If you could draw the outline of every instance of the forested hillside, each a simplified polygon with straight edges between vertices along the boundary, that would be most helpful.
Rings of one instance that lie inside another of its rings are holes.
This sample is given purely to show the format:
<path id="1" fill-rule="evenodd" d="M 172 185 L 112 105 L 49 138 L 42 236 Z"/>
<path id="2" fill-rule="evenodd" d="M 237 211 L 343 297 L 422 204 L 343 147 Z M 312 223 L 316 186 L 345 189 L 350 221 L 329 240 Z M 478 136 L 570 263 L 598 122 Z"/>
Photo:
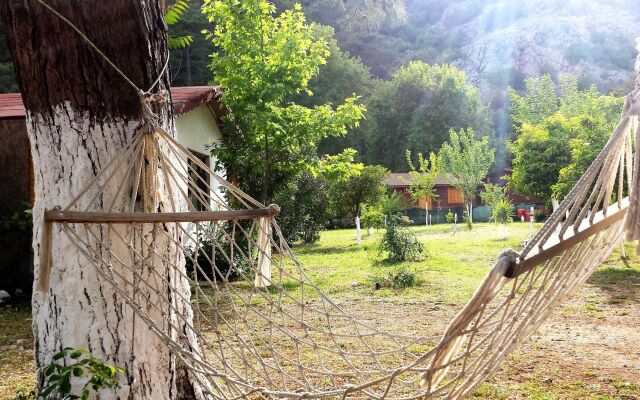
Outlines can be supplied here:
<path id="1" fill-rule="evenodd" d="M 421 60 L 431 63 L 451 62 L 463 68 L 474 82 L 482 83 L 483 89 L 509 84 L 519 87 L 524 76 L 570 72 L 583 74 L 585 81 L 597 83 L 600 90 L 622 89 L 628 86 L 634 53 L 634 40 L 640 33 L 637 21 L 640 16 L 640 3 L 632 0 L 550 0 L 546 1 L 528 0 L 515 1 L 509 0 L 406 0 L 407 17 L 405 22 L 389 21 L 377 32 L 354 32 L 343 19 L 340 5 L 331 0 L 303 0 L 304 9 L 309 19 L 336 27 L 337 40 L 341 48 L 360 58 L 370 67 L 373 74 L 381 78 L 387 78 L 402 65 L 413 60 Z"/>
<path id="2" fill-rule="evenodd" d="M 512 123 L 509 116 L 506 92 L 507 87 L 523 90 L 525 77 L 548 74 L 557 82 L 560 75 L 569 73 L 580 75 L 580 86 L 584 88 L 594 84 L 601 93 L 626 93 L 632 86 L 636 36 L 640 36 L 640 3 L 633 0 L 518 0 L 406 0 L 406 21 L 389 20 L 378 31 L 356 30 L 345 20 L 341 5 L 331 0 L 303 0 L 303 6 L 309 19 L 334 26 L 336 30 L 336 39 L 341 49 L 360 59 L 375 77 L 386 80 L 391 79 L 394 72 L 411 61 L 421 60 L 431 64 L 450 63 L 465 71 L 469 82 L 480 89 L 484 103 L 489 105 L 493 129 L 493 141 L 498 148 L 497 163 L 504 163 L 507 156 L 503 145 L 511 135 Z"/>

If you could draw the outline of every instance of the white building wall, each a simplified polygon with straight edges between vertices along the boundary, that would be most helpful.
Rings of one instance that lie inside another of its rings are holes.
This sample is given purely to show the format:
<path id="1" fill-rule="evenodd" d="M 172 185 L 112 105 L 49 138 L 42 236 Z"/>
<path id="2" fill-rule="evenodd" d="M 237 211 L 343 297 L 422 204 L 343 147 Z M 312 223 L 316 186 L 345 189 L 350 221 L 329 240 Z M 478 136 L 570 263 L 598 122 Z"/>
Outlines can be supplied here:
<path id="1" fill-rule="evenodd" d="M 190 111 L 176 117 L 176 123 L 177 141 L 184 146 L 191 150 L 210 156 L 210 169 L 214 170 L 216 162 L 215 158 L 211 157 L 210 152 L 206 147 L 214 143 L 220 143 L 222 140 L 222 135 L 217 123 L 214 115 L 207 105 L 202 105 Z M 210 183 L 212 188 L 216 191 L 218 196 L 222 197 L 219 184 L 212 179 Z M 225 178 L 224 174 L 220 174 L 223 179 Z M 214 194 L 213 198 L 217 198 Z"/>
<path id="2" fill-rule="evenodd" d="M 177 141 L 188 148 L 208 155 L 209 151 L 204 147 L 215 142 L 221 142 L 222 136 L 213 114 L 206 105 L 202 105 L 186 113 L 176 116 Z M 212 158 L 210 167 L 214 167 L 214 161 Z"/>

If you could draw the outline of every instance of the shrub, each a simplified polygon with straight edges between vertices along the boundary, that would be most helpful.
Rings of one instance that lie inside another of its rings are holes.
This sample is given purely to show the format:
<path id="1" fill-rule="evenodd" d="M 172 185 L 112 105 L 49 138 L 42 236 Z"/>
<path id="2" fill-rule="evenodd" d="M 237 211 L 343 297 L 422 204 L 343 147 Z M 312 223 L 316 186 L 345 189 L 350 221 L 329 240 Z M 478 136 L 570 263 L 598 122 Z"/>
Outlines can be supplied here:
<path id="1" fill-rule="evenodd" d="M 507 229 L 506 224 L 513 221 L 513 205 L 508 199 L 504 198 L 495 203 L 492 208 L 491 220 L 503 226 L 503 231 L 505 239 L 508 237 L 508 233 Z"/>
<path id="2" fill-rule="evenodd" d="M 405 261 L 417 261 L 423 257 L 424 250 L 424 246 L 408 228 L 401 226 L 399 217 L 391 217 L 387 225 L 387 229 L 380 244 L 379 251 L 387 253 L 387 259 L 393 263 Z"/>
<path id="3" fill-rule="evenodd" d="M 383 274 L 372 277 L 372 280 L 376 288 L 386 288 L 401 289 L 416 286 L 419 282 L 418 276 L 414 270 L 412 270 L 406 266 L 399 266 Z"/>
<path id="4" fill-rule="evenodd" d="M 306 171 L 278 192 L 273 200 L 279 205 L 282 210 L 278 218 L 278 222 L 286 241 L 291 244 L 299 240 L 305 243 L 313 243 L 320 239 L 320 233 L 328 219 L 327 210 L 329 202 L 329 181 L 323 178 L 315 176 Z"/>
<path id="5" fill-rule="evenodd" d="M 32 399 L 57 400 L 88 399 L 92 391 L 96 393 L 104 388 L 116 389 L 119 385 L 118 374 L 125 371 L 121 368 L 106 364 L 101 360 L 91 356 L 85 357 L 89 352 L 85 349 L 64 348 L 64 350 L 54 355 L 52 363 L 44 367 L 45 384 L 41 391 L 33 390 L 28 394 L 18 393 L 14 400 L 28 400 Z M 73 393 L 72 378 L 78 378 L 86 380 L 79 395 Z"/>
<path id="6" fill-rule="evenodd" d="M 362 226 L 366 228 L 372 227 L 375 228 L 380 228 L 384 226 L 384 215 L 382 209 L 379 207 L 363 205 L 361 213 L 361 218 Z"/>
<path id="7" fill-rule="evenodd" d="M 469 218 L 469 214 L 467 209 L 465 206 L 463 211 L 464 215 L 463 220 L 464 218 L 464 222 L 466 225 L 468 230 L 472 230 L 473 226 L 471 219 Z"/>
<path id="8" fill-rule="evenodd" d="M 448 212 L 446 215 L 446 219 L 447 223 L 452 224 L 454 221 L 454 214 L 450 208 Z"/>
<path id="9" fill-rule="evenodd" d="M 547 215 L 545 211 L 538 210 L 534 210 L 534 221 L 537 222 L 543 222 L 547 217 Z"/>
<path id="10" fill-rule="evenodd" d="M 403 197 L 397 192 L 389 194 L 385 194 L 382 201 L 382 210 L 384 214 L 388 216 L 390 215 L 394 215 L 406 209 L 403 201 Z"/>
<path id="11" fill-rule="evenodd" d="M 397 223 L 400 225 L 404 226 L 408 226 L 412 225 L 412 221 L 411 220 L 408 216 L 404 215 L 399 215 L 395 218 L 397 218 Z"/>
<path id="12" fill-rule="evenodd" d="M 491 220 L 499 224 L 504 225 L 513 221 L 513 205 L 508 199 L 504 198 L 494 203 L 491 209 Z"/>
<path id="13" fill-rule="evenodd" d="M 223 280 L 234 281 L 243 277 L 243 275 L 250 277 L 252 272 L 246 262 L 237 251 L 232 252 L 236 254 L 234 265 L 229 264 L 229 260 L 223 253 L 231 254 L 229 238 L 231 234 L 225 224 L 219 224 L 216 228 L 210 227 L 209 233 L 199 232 L 197 239 L 198 243 L 196 247 L 186 250 L 185 259 L 185 265 L 187 273 L 190 277 L 194 277 L 194 269 L 197 269 L 197 280 L 205 278 L 212 280 Z M 235 241 L 236 245 L 242 249 L 246 249 L 247 238 L 243 234 L 236 236 Z M 200 268 L 195 268 L 194 260 Z M 216 245 L 214 250 L 214 241 L 215 239 Z"/>

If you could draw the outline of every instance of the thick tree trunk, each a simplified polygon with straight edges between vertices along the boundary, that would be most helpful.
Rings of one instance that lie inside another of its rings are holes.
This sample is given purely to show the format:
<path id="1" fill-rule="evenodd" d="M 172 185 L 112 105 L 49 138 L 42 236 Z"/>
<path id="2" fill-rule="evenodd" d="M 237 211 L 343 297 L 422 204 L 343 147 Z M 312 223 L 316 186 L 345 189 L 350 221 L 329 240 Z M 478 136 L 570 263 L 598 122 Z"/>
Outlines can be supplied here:
<path id="1" fill-rule="evenodd" d="M 35 274 L 38 278 L 44 210 L 66 206 L 132 138 L 135 130 L 142 125 L 141 104 L 137 93 L 67 25 L 35 0 L 3 0 L 0 5 L 27 112 L 27 125 L 35 171 L 34 236 Z M 87 348 L 96 356 L 126 369 L 114 399 L 172 399 L 200 392 L 198 385 L 191 385 L 187 376 L 167 348 L 140 320 L 135 325 L 132 311 L 116 294 L 111 286 L 101 279 L 60 229 L 53 228 L 52 268 L 48 293 L 40 293 L 36 277 L 32 302 L 36 361 L 42 385 L 42 367 L 51 362 L 52 355 L 65 347 Z M 139 87 L 146 90 L 159 75 L 168 55 L 165 26 L 160 2 L 139 0 L 81 1 L 47 0 L 50 5 L 75 24 Z M 158 106 L 156 111 L 165 130 L 172 132 L 174 123 L 167 103 Z M 163 310 L 175 299 L 175 294 L 163 288 L 168 297 L 154 299 Z M 168 90 L 168 74 L 164 74 L 156 90 Z M 188 283 L 180 282 L 184 294 L 189 295 Z M 184 313 L 192 315 L 187 304 Z M 181 257 L 174 252 L 170 257 Z"/>

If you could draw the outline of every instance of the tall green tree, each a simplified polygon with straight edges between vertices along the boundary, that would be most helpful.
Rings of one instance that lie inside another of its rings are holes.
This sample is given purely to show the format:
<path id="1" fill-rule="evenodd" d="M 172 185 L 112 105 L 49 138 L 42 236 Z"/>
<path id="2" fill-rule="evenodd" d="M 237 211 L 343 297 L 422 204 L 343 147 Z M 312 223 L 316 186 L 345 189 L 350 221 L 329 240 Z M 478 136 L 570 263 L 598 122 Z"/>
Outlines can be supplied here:
<path id="1" fill-rule="evenodd" d="M 367 165 L 362 168 L 359 174 L 353 174 L 346 180 L 338 182 L 336 186 L 332 189 L 332 193 L 335 197 L 335 202 L 342 201 L 342 206 L 337 208 L 342 208 L 343 212 L 356 217 L 360 216 L 362 205 L 367 204 L 371 205 L 381 202 L 386 192 L 386 187 L 384 180 L 389 176 L 389 171 L 381 166 Z"/>
<path id="2" fill-rule="evenodd" d="M 426 213 L 425 218 L 425 224 L 428 225 L 429 209 L 429 200 L 436 198 L 435 185 L 437 177 L 440 172 L 438 159 L 435 153 L 431 153 L 427 160 L 422 153 L 418 153 L 418 168 L 416 168 L 411 158 L 411 152 L 407 149 L 406 157 L 410 170 L 409 172 L 411 179 L 406 182 L 410 185 L 409 189 L 412 199 L 416 200 L 425 199 L 425 209 Z"/>
<path id="3" fill-rule="evenodd" d="M 313 243 L 320 239 L 320 233 L 328 219 L 329 189 L 330 181 L 319 175 L 315 175 L 310 171 L 305 171 L 298 175 L 296 179 L 289 182 L 279 191 L 275 195 L 274 202 L 280 206 L 281 210 L 278 222 L 286 241 L 291 244 L 299 240 L 305 243 Z"/>
<path id="4" fill-rule="evenodd" d="M 575 136 L 574 126 L 561 114 L 545 119 L 542 123 L 535 125 L 528 123 L 523 124 L 519 129 L 519 135 L 516 140 L 510 143 L 509 147 L 514 155 L 513 162 L 513 172 L 509 184 L 520 194 L 542 200 L 550 204 L 552 198 L 551 187 L 558 182 L 560 170 L 571 162 L 571 154 L 568 144 L 571 138 Z"/>
<path id="5" fill-rule="evenodd" d="M 223 103 L 231 112 L 224 129 L 225 145 L 213 146 L 212 153 L 231 176 L 237 177 L 242 188 L 266 203 L 280 187 L 308 168 L 316 156 L 316 144 L 326 137 L 344 135 L 349 127 L 357 126 L 365 108 L 357 103 L 357 98 L 351 97 L 335 108 L 331 105 L 320 105 L 312 108 L 285 102 L 286 97 L 307 91 L 310 80 L 330 54 L 325 40 L 315 38 L 313 25 L 307 24 L 299 5 L 276 16 L 274 5 L 265 0 L 206 0 L 203 9 L 210 22 L 216 25 L 209 37 L 218 50 L 212 54 L 211 69 L 224 92 Z"/>
<path id="6" fill-rule="evenodd" d="M 462 191 L 467 208 L 469 218 L 469 222 L 473 222 L 472 208 L 477 189 L 481 182 L 486 176 L 493 162 L 495 150 L 490 148 L 487 137 L 477 140 L 472 129 L 462 129 L 458 132 L 451 130 L 449 141 L 443 144 L 439 154 L 443 171 L 446 173 L 453 186 Z"/>
<path id="7" fill-rule="evenodd" d="M 379 30 L 384 26 L 396 26 L 405 22 L 407 18 L 407 14 L 404 0 L 289 0 L 275 0 L 274 3 L 281 9 L 292 8 L 295 4 L 300 3 L 315 16 L 321 18 L 324 24 L 330 22 L 342 30 L 349 32 L 358 32 L 371 33 Z"/>
<path id="8" fill-rule="evenodd" d="M 347 149 L 340 154 L 333 156 L 325 156 L 319 163 L 316 169 L 317 173 L 330 181 L 330 208 L 332 215 L 340 217 L 358 217 L 363 204 L 374 205 L 381 203 L 386 192 L 386 187 L 384 180 L 388 177 L 389 171 L 382 166 L 366 165 L 355 161 L 356 151 L 352 149 Z"/>
<path id="9" fill-rule="evenodd" d="M 13 62 L 7 44 L 4 21 L 0 20 L 0 93 L 11 92 L 15 92 L 19 91 Z"/>
<path id="10" fill-rule="evenodd" d="M 307 92 L 292 96 L 290 101 L 306 107 L 313 107 L 325 104 L 341 104 L 346 98 L 355 97 L 368 98 L 375 86 L 375 82 L 368 67 L 363 64 L 360 59 L 352 57 L 347 52 L 341 51 L 334 36 L 334 29 L 326 25 L 316 25 L 314 31 L 315 37 L 326 41 L 330 54 L 325 63 L 319 67 L 317 74 L 310 79 Z M 327 137 L 318 143 L 318 154 L 337 154 L 347 148 L 354 147 L 352 129 L 346 135 Z"/>
<path id="11" fill-rule="evenodd" d="M 210 56 L 215 48 L 212 42 L 205 37 L 201 32 L 211 28 L 206 16 L 202 12 L 203 0 L 179 0 L 171 2 L 176 6 L 169 9 L 175 12 L 167 13 L 165 18 L 169 28 L 170 36 L 171 54 L 170 61 L 172 86 L 208 85 L 211 81 L 211 72 L 209 68 Z"/>
<path id="12" fill-rule="evenodd" d="M 524 95 L 520 95 L 520 93 L 511 87 L 508 88 L 509 104 L 509 109 L 512 121 L 516 124 L 521 125 L 527 123 L 534 124 L 552 115 L 558 111 L 560 105 L 558 96 L 555 90 L 555 85 L 550 75 L 544 75 L 540 77 L 531 77 L 524 79 L 525 91 Z"/>
<path id="13" fill-rule="evenodd" d="M 509 104 L 509 109 L 512 121 L 516 124 L 516 128 L 527 123 L 535 125 L 540 123 L 544 120 L 559 113 L 565 117 L 570 118 L 587 115 L 602 119 L 602 123 L 609 127 L 613 128 L 619 119 L 622 103 L 621 97 L 613 95 L 602 95 L 594 85 L 582 90 L 579 85 L 580 77 L 574 74 L 568 74 L 559 76 L 557 83 L 547 74 L 540 77 L 532 77 L 525 79 L 525 91 L 522 95 L 512 88 L 508 88 Z"/>
<path id="14" fill-rule="evenodd" d="M 612 134 L 612 129 L 603 121 L 597 118 L 587 115 L 583 115 L 567 121 L 572 125 L 573 130 L 570 138 L 567 144 L 570 154 L 570 162 L 561 168 L 558 175 L 557 181 L 551 188 L 554 199 L 563 199 L 586 171 L 593 161 L 602 150 Z"/>
<path id="15" fill-rule="evenodd" d="M 395 73 L 391 81 L 380 83 L 366 102 L 369 113 L 367 119 L 358 131 L 363 135 L 363 147 L 356 147 L 363 155 L 363 160 L 367 163 L 378 163 L 392 170 L 399 171 L 406 170 L 406 159 L 403 153 L 394 149 L 408 149 L 413 153 L 422 152 L 426 153 L 437 152 L 446 140 L 450 129 L 458 130 L 469 127 L 482 136 L 491 133 L 488 111 L 482 102 L 478 90 L 467 81 L 465 73 L 451 65 L 431 65 L 421 62 L 412 62 Z"/>
<path id="16" fill-rule="evenodd" d="M 574 75 L 560 76 L 557 83 L 559 93 L 556 89 L 556 84 L 547 76 L 527 80 L 526 93 L 522 95 L 510 90 L 510 110 L 512 119 L 515 123 L 516 137 L 508 146 L 513 156 L 513 175 L 509 184 L 519 193 L 543 200 L 550 204 L 552 199 L 561 200 L 586 170 L 605 144 L 618 121 L 623 103 L 623 99 L 614 95 L 601 95 L 594 86 L 584 89 L 579 89 L 579 77 Z"/>

